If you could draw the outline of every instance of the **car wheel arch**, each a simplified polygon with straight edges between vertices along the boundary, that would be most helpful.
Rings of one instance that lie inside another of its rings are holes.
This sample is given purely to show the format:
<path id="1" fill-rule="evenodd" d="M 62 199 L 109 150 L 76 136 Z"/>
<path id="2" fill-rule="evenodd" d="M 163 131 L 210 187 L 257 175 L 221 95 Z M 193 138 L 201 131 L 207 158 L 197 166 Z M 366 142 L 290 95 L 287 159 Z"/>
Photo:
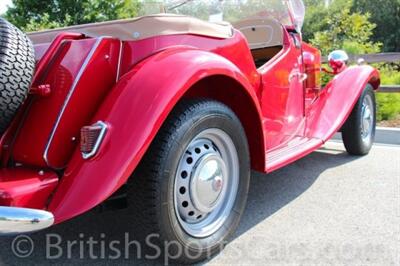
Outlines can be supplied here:
<path id="1" fill-rule="evenodd" d="M 103 121 L 109 124 L 109 130 L 104 142 L 97 155 L 89 160 L 84 160 L 81 155 L 79 149 L 76 150 L 53 197 L 50 202 L 48 209 L 53 212 L 57 223 L 67 220 L 91 209 L 105 200 L 118 190 L 128 179 L 141 160 L 160 128 L 180 99 L 191 96 L 202 97 L 209 97 L 216 96 L 201 90 L 196 95 L 192 93 L 199 85 L 211 80 L 220 87 L 211 90 L 228 90 L 220 84 L 232 84 L 234 88 L 229 92 L 236 92 L 230 96 L 238 101 L 231 101 L 229 107 L 236 110 L 241 121 L 246 121 L 247 116 L 256 116 L 243 124 L 249 135 L 250 152 L 255 151 L 252 157 L 257 159 L 253 165 L 256 170 L 263 170 L 265 162 L 264 149 L 264 141 L 260 108 L 255 91 L 250 82 L 242 72 L 232 63 L 218 55 L 209 52 L 190 49 L 182 51 L 168 51 L 164 54 L 156 55 L 152 58 L 147 59 L 122 77 L 107 97 L 94 117 L 92 121 Z M 161 59 L 165 68 L 164 76 L 174 72 L 166 67 L 174 62 L 178 68 L 178 62 L 185 71 L 184 77 L 174 73 L 173 77 L 166 82 L 160 78 L 154 78 L 154 73 L 159 73 Z M 209 61 L 203 65 L 196 64 L 195 60 L 185 64 L 184 60 L 192 56 L 208 57 Z M 255 133 L 250 131 L 250 122 L 256 121 Z M 251 108 L 244 108 L 244 99 L 248 100 Z M 86 195 L 81 199 L 71 196 L 76 194 Z M 239 108 L 251 110 L 246 112 L 239 112 Z M 229 102 L 219 97 L 216 98 L 224 103 Z"/>
<path id="2" fill-rule="evenodd" d="M 222 103 L 229 107 L 237 115 L 245 130 L 250 151 L 252 168 L 259 171 L 264 171 L 265 163 L 264 134 L 260 111 L 258 107 L 258 103 L 254 101 L 242 84 L 231 77 L 223 75 L 213 75 L 205 78 L 199 81 L 189 88 L 183 96 L 182 99 L 191 98 L 205 98 L 217 101 Z"/>

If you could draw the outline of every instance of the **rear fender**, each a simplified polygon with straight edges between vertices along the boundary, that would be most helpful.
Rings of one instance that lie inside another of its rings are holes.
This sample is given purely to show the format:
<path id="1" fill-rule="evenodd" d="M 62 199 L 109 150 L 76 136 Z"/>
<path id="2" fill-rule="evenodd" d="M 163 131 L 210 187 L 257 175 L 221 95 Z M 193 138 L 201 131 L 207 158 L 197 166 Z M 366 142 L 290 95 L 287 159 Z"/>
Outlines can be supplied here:
<path id="1" fill-rule="evenodd" d="M 318 99 L 314 102 L 307 120 L 307 129 L 306 134 L 308 137 L 321 139 L 325 141 L 329 140 L 342 126 L 349 116 L 367 84 L 369 83 L 373 86 L 375 90 L 379 88 L 380 82 L 379 72 L 372 67 L 367 65 L 365 66 L 353 66 L 348 68 L 344 71 L 336 76 L 334 78 L 322 91 Z"/>
<path id="2" fill-rule="evenodd" d="M 223 75 L 238 81 L 253 100 L 255 106 L 260 114 L 260 110 L 254 90 L 247 79 L 236 66 L 226 59 L 215 54 L 190 48 L 180 47 L 164 51 L 149 58 L 138 65 L 132 70 L 121 78 L 119 82 L 112 90 L 102 105 L 93 121 L 104 121 L 108 126 L 107 134 L 96 157 L 89 160 L 84 160 L 79 150 L 76 150 L 50 203 L 49 210 L 55 215 L 56 224 L 87 211 L 104 201 L 122 186 L 127 180 L 140 161 L 159 129 L 170 112 L 183 95 L 196 83 L 205 78 L 216 75 Z M 261 122 L 260 115 L 258 119 Z"/>

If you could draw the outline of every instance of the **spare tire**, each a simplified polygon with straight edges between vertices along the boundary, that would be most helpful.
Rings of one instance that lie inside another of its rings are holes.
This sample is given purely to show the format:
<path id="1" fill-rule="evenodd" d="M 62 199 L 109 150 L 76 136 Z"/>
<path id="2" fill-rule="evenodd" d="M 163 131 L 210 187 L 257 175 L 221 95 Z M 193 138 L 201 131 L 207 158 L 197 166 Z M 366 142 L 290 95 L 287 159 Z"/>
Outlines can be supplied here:
<path id="1" fill-rule="evenodd" d="M 35 65 L 35 60 L 33 47 L 32 43 L 26 35 L 12 24 L 0 17 L 0 134 L 4 133 L 10 124 L 17 111 L 27 96 L 30 87 Z"/>

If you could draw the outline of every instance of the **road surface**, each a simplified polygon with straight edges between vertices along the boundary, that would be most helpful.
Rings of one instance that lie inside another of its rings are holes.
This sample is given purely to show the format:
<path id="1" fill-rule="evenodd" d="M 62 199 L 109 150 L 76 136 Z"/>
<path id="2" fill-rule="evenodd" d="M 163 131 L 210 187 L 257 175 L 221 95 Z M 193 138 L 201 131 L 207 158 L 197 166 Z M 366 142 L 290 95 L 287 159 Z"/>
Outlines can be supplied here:
<path id="1" fill-rule="evenodd" d="M 223 252 L 208 261 L 208 265 L 284 265 L 336 264 L 347 265 L 400 265 L 400 147 L 376 145 L 369 156 L 363 157 L 353 157 L 346 154 L 341 143 L 332 143 L 291 165 L 268 175 L 253 173 L 248 204 L 242 222 L 234 239 Z M 10 237 L 2 239 L 0 243 L 0 265 L 53 264 L 70 264 L 74 263 L 96 265 L 116 264 L 155 265 L 159 262 L 135 258 L 129 255 L 130 247 L 126 255 L 123 249 L 119 254 L 110 249 L 110 243 L 115 240 L 122 242 L 135 238 L 124 233 L 124 228 L 130 224 L 127 211 L 123 211 L 100 213 L 92 212 L 66 223 L 31 236 L 32 242 Z M 105 245 L 104 250 L 97 245 L 91 255 L 85 245 L 81 251 L 78 244 L 91 238 Z M 46 243 L 59 244 L 59 248 L 52 246 L 46 248 Z M 77 246 L 70 243 L 77 241 Z M 34 248 L 30 249 L 32 243 Z"/>

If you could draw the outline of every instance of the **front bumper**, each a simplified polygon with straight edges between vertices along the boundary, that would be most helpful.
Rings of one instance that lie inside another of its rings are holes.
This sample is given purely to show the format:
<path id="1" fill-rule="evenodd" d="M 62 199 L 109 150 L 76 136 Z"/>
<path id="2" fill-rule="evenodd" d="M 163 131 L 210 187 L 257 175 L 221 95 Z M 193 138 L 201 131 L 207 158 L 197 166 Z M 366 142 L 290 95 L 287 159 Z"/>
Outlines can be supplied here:
<path id="1" fill-rule="evenodd" d="M 12 207 L 0 207 L 0 235 L 17 234 L 32 232 L 44 229 L 49 227 L 54 224 L 54 217 L 52 213 L 45 211 L 32 209 Z"/>

